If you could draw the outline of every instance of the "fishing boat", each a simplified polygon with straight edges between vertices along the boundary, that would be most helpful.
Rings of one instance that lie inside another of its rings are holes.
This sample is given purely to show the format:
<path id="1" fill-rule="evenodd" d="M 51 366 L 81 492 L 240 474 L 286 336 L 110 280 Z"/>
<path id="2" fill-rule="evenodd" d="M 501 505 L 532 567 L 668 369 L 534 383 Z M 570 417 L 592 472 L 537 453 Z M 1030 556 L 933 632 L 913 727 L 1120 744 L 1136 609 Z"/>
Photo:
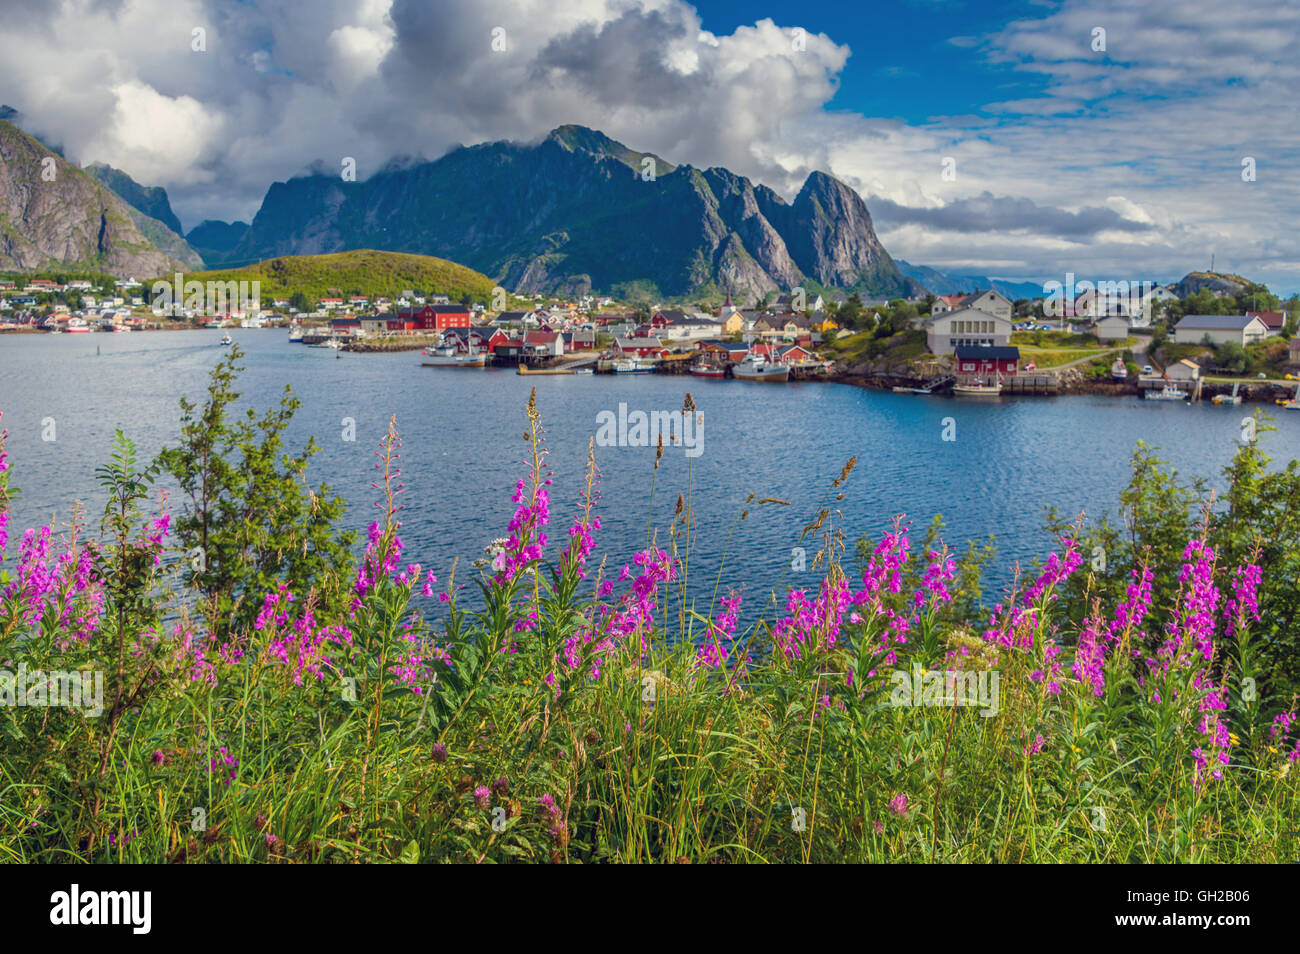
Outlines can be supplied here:
<path id="1" fill-rule="evenodd" d="M 74 317 L 68 321 L 65 329 L 67 333 L 89 333 L 90 327 L 88 323 L 82 318 Z"/>
<path id="2" fill-rule="evenodd" d="M 990 383 L 986 383 L 979 379 L 954 385 L 952 392 L 956 395 L 980 397 L 999 396 L 1002 389 L 1002 383 L 1000 379 Z"/>
<path id="3" fill-rule="evenodd" d="M 642 361 L 638 358 L 616 360 L 613 365 L 613 371 L 618 374 L 629 373 L 642 373 L 649 372 L 654 370 L 654 365 Z"/>
<path id="4" fill-rule="evenodd" d="M 1147 400 L 1182 401 L 1187 400 L 1188 396 L 1187 392 L 1170 385 L 1166 385 L 1159 390 L 1149 390 L 1145 392 L 1144 397 Z"/>
<path id="5" fill-rule="evenodd" d="M 303 338 L 303 332 L 301 326 L 296 324 L 291 326 L 289 331 L 288 340 L 290 343 L 301 342 Z"/>
<path id="6" fill-rule="evenodd" d="M 472 347 L 466 354 L 458 353 L 454 347 L 446 346 L 433 349 L 426 349 L 424 353 L 427 360 L 422 362 L 422 366 L 429 367 L 480 368 L 486 367 L 486 355 L 479 353 L 475 353 Z"/>
<path id="7" fill-rule="evenodd" d="M 223 327 L 221 320 L 217 319 L 208 320 L 203 326 L 208 329 L 219 329 Z"/>
<path id="8" fill-rule="evenodd" d="M 1119 381 L 1123 381 L 1127 379 L 1128 375 L 1127 367 L 1122 358 L 1118 358 L 1112 363 L 1111 370 L 1111 375 L 1114 380 Z"/>
<path id="9" fill-rule="evenodd" d="M 726 369 L 722 366 L 714 362 L 705 360 L 692 364 L 690 368 L 690 374 L 697 377 L 710 378 L 721 378 L 725 377 Z"/>
<path id="10" fill-rule="evenodd" d="M 788 381 L 790 368 L 783 363 L 770 361 L 761 356 L 751 354 L 733 368 L 733 374 L 737 379 L 763 382 L 768 383 L 783 383 Z"/>

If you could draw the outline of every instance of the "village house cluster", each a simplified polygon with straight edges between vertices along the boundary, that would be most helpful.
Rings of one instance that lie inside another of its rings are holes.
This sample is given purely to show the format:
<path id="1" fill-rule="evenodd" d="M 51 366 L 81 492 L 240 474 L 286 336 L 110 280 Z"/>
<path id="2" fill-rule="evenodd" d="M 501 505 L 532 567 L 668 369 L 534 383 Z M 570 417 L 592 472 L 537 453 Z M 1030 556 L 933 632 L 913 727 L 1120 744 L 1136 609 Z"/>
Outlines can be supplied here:
<path id="1" fill-rule="evenodd" d="M 290 326 L 292 340 L 340 342 L 410 338 L 456 354 L 487 355 L 490 363 L 544 367 L 594 354 L 598 370 L 639 371 L 667 368 L 678 362 L 692 373 L 721 376 L 756 367 L 755 380 L 786 380 L 790 374 L 818 375 L 832 368 L 824 345 L 855 332 L 841 327 L 820 295 L 782 295 L 761 309 L 736 307 L 729 295 L 716 313 L 660 306 L 636 314 L 619 310 L 613 298 L 589 295 L 563 300 L 514 295 L 512 306 L 495 313 L 481 303 L 456 303 L 447 296 L 406 289 L 387 295 L 328 294 L 300 312 L 291 298 L 269 297 L 273 312 L 261 312 L 259 303 L 232 303 L 217 315 L 179 308 L 162 323 L 150 309 L 148 288 L 137 279 L 58 281 L 35 278 L 0 281 L 0 330 L 127 331 L 184 320 L 211 328 Z M 1173 287 L 1134 284 L 1132 293 L 1044 297 L 1039 317 L 1019 315 L 1009 297 L 994 289 L 916 299 L 911 331 L 923 332 L 926 352 L 945 361 L 947 380 L 969 387 L 1037 372 L 1032 362 L 1025 363 L 1011 336 L 1022 331 L 1065 331 L 1091 335 L 1101 345 L 1116 345 L 1146 331 L 1151 307 L 1178 298 Z M 1187 314 L 1168 328 L 1169 340 L 1180 345 L 1247 345 L 1284 335 L 1288 315 L 1278 310 L 1232 315 Z M 1143 368 L 1153 384 L 1196 385 L 1205 373 L 1202 364 L 1182 358 L 1160 369 Z M 886 301 L 864 301 L 864 313 L 878 322 Z M 1300 369 L 1300 340 L 1289 341 L 1289 364 Z"/>

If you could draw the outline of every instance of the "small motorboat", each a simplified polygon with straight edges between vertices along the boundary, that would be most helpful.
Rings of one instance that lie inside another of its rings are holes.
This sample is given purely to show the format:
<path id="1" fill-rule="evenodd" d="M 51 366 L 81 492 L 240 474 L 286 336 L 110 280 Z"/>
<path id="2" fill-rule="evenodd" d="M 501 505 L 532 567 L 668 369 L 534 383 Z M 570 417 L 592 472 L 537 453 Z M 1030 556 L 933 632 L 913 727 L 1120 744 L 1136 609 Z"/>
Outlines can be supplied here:
<path id="1" fill-rule="evenodd" d="M 763 382 L 768 383 L 783 383 L 788 381 L 790 368 L 782 362 L 773 362 L 759 355 L 751 354 L 733 368 L 733 374 L 737 379 Z"/>
<path id="2" fill-rule="evenodd" d="M 230 335 L 227 334 L 222 337 L 220 344 L 222 346 L 229 346 L 233 344 L 233 341 Z"/>
<path id="3" fill-rule="evenodd" d="M 1144 393 L 1144 399 L 1149 400 L 1180 401 L 1186 401 L 1188 398 L 1188 393 L 1170 385 L 1166 385 L 1159 390 L 1149 390 Z"/>
<path id="4" fill-rule="evenodd" d="M 716 363 L 708 361 L 694 363 L 690 368 L 690 374 L 697 377 L 710 378 L 724 378 L 727 370 L 722 366 Z"/>

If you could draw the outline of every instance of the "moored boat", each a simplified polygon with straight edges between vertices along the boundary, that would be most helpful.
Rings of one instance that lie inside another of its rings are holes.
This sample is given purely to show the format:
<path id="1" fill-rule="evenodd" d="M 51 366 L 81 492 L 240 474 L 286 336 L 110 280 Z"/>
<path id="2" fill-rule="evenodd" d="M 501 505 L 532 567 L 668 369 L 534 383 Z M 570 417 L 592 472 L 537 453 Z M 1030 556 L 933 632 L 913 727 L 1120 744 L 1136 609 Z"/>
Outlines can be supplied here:
<path id="1" fill-rule="evenodd" d="M 1149 390 L 1144 393 L 1144 399 L 1151 400 L 1182 401 L 1187 400 L 1188 396 L 1187 392 L 1170 385 L 1166 385 L 1158 390 Z"/>
<path id="2" fill-rule="evenodd" d="M 486 356 L 481 353 L 468 352 L 464 354 L 458 353 L 454 347 L 441 347 L 433 349 L 426 349 L 424 353 L 426 360 L 421 362 L 422 366 L 431 367 L 483 368 L 486 364 Z"/>
<path id="3" fill-rule="evenodd" d="M 643 373 L 653 371 L 654 365 L 642 361 L 638 358 L 616 360 L 613 365 L 613 369 L 614 373 Z"/>
<path id="4" fill-rule="evenodd" d="M 756 381 L 767 383 L 783 383 L 788 381 L 790 368 L 781 362 L 772 362 L 761 356 L 751 354 L 743 361 L 733 367 L 733 374 L 737 379 Z"/>
<path id="5" fill-rule="evenodd" d="M 1002 388 L 1001 380 L 990 383 L 986 383 L 976 380 L 971 382 L 954 385 L 952 392 L 956 395 L 980 397 L 1000 396 Z"/>
<path id="6" fill-rule="evenodd" d="M 712 378 L 724 378 L 726 371 L 724 367 L 713 362 L 703 361 L 691 365 L 690 369 L 690 374 L 697 377 Z"/>
<path id="7" fill-rule="evenodd" d="M 1122 358 L 1118 358 L 1112 363 L 1111 370 L 1111 375 L 1114 380 L 1119 381 L 1127 380 L 1128 372 L 1126 365 Z"/>
<path id="8" fill-rule="evenodd" d="M 89 333 L 90 327 L 86 321 L 77 317 L 73 317 L 67 323 L 65 330 L 68 333 Z"/>

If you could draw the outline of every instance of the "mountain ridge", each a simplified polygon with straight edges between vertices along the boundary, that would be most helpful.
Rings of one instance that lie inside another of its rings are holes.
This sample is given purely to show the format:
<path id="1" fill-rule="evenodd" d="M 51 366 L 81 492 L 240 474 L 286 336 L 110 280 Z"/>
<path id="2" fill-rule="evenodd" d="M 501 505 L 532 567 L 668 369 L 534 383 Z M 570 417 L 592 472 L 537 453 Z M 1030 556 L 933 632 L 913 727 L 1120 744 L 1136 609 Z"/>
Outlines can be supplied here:
<path id="1" fill-rule="evenodd" d="M 494 142 L 460 147 L 437 159 L 382 171 L 355 183 L 315 172 L 273 184 L 229 260 L 257 260 L 292 254 L 318 254 L 365 247 L 433 255 L 462 263 L 519 292 L 643 294 L 653 297 L 727 291 L 752 297 L 805 284 L 898 297 L 921 292 L 921 285 L 903 276 L 876 237 L 865 202 L 849 187 L 825 173 L 811 173 L 792 204 L 770 189 L 724 169 L 675 165 L 652 153 L 640 152 L 586 126 L 559 126 L 538 143 Z"/>

